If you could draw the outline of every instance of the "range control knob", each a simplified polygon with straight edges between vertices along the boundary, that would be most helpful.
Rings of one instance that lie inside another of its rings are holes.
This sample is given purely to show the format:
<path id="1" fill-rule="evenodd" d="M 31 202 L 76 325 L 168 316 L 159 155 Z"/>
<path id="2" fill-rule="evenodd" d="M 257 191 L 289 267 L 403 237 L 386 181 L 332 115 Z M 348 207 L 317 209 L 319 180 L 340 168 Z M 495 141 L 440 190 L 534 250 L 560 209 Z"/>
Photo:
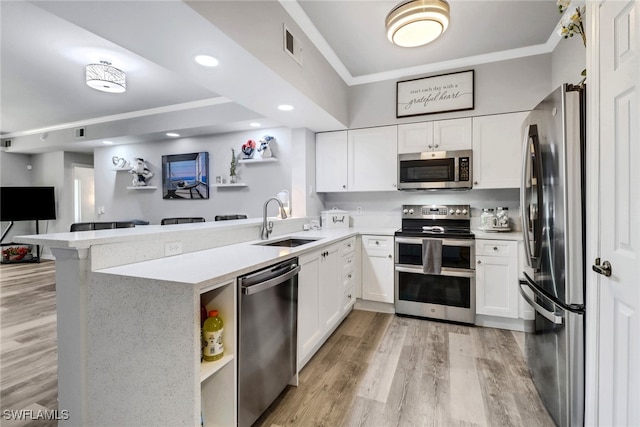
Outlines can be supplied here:
<path id="1" fill-rule="evenodd" d="M 467 209 L 463 209 L 462 212 L 463 215 L 467 215 L 468 212 Z"/>
<path id="2" fill-rule="evenodd" d="M 409 209 L 409 214 L 413 215 L 414 214 L 414 210 L 413 209 Z"/>
<path id="3" fill-rule="evenodd" d="M 454 209 L 450 209 L 449 211 L 449 215 L 454 215 L 455 211 Z"/>
<path id="4" fill-rule="evenodd" d="M 456 210 L 455 214 L 458 215 L 462 214 L 461 213 L 461 210 L 460 209 L 456 209 Z"/>
<path id="5" fill-rule="evenodd" d="M 408 209 L 403 209 L 403 214 L 407 214 L 409 212 Z"/>

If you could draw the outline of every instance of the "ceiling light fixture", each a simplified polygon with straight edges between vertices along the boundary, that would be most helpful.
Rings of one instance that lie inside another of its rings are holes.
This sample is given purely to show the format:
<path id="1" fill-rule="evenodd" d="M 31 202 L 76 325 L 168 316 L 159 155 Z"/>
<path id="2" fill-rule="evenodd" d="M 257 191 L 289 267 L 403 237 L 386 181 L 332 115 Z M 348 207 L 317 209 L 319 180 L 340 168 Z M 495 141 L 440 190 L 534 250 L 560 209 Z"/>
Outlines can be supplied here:
<path id="1" fill-rule="evenodd" d="M 210 67 L 214 67 L 218 65 L 219 61 L 215 58 L 211 56 L 207 55 L 198 55 L 194 57 L 195 62 L 203 66 Z"/>
<path id="2" fill-rule="evenodd" d="M 261 125 L 260 123 L 256 122 L 251 122 L 249 125 L 252 127 L 260 127 Z"/>
<path id="3" fill-rule="evenodd" d="M 114 143 L 111 141 L 107 140 L 103 140 L 102 143 L 106 145 L 111 145 Z"/>
<path id="4" fill-rule="evenodd" d="M 173 132 L 170 132 L 166 133 L 166 136 L 171 137 L 177 137 L 181 136 L 177 133 Z"/>
<path id="5" fill-rule="evenodd" d="M 293 106 L 285 104 L 281 104 L 283 105 L 279 105 L 277 108 L 282 111 L 291 111 L 295 108 Z"/>
<path id="6" fill-rule="evenodd" d="M 86 84 L 92 88 L 101 91 L 113 93 L 121 93 L 126 91 L 126 74 L 121 70 L 112 66 L 110 62 L 101 60 L 99 64 L 90 64 L 86 66 Z"/>
<path id="7" fill-rule="evenodd" d="M 449 23 L 449 4 L 444 0 L 411 0 L 400 4 L 390 11 L 386 18 L 385 24 L 387 36 L 390 41 L 396 45 L 403 47 L 415 47 L 424 45 L 435 40 L 446 31 Z"/>

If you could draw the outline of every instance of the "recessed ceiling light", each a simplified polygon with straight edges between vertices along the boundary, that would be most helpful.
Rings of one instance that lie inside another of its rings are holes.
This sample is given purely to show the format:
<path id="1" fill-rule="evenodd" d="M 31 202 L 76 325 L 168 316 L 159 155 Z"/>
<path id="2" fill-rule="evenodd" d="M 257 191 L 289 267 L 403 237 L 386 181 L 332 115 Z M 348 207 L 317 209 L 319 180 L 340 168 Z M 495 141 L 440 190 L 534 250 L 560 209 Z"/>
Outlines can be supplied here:
<path id="1" fill-rule="evenodd" d="M 166 136 L 171 137 L 179 137 L 180 135 L 180 134 L 173 132 L 170 132 L 166 133 Z"/>
<path id="2" fill-rule="evenodd" d="M 111 141 L 107 140 L 103 140 L 102 143 L 107 145 L 111 145 L 114 143 Z"/>
<path id="3" fill-rule="evenodd" d="M 259 127 L 262 125 L 259 123 L 255 122 L 251 122 L 249 125 L 252 127 Z"/>
<path id="4" fill-rule="evenodd" d="M 215 58 L 211 56 L 207 55 L 196 55 L 194 59 L 196 63 L 197 63 L 203 66 L 210 67 L 214 67 L 218 65 L 219 61 Z"/>
<path id="5" fill-rule="evenodd" d="M 279 105 L 277 108 L 282 111 L 291 111 L 295 108 L 293 106 L 285 104 L 281 104 L 283 105 Z"/>

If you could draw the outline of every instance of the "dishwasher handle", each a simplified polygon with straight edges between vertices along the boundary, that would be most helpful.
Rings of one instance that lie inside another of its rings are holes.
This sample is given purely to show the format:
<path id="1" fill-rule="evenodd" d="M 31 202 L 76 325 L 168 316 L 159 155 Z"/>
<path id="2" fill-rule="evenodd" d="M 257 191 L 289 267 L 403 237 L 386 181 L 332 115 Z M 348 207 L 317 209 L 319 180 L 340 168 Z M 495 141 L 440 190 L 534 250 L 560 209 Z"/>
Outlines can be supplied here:
<path id="1" fill-rule="evenodd" d="M 252 295 L 263 291 L 276 286 L 285 282 L 297 275 L 301 268 L 298 264 L 291 264 L 290 266 L 291 268 L 285 273 L 281 275 L 271 278 L 267 280 L 250 285 L 244 285 L 241 279 L 241 291 L 243 295 Z"/>

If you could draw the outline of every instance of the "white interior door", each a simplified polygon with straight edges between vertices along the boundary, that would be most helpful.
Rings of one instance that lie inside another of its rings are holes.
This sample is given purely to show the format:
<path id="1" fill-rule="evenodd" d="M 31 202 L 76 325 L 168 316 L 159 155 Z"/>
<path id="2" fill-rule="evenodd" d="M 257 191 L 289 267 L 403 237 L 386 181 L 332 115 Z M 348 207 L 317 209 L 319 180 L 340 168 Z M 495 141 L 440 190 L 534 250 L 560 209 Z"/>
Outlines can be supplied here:
<path id="1" fill-rule="evenodd" d="M 611 263 L 611 276 L 591 274 L 590 283 L 594 283 L 600 294 L 586 310 L 599 308 L 596 322 L 599 336 L 597 374 L 597 389 L 598 411 L 593 415 L 595 423 L 602 426 L 640 426 L 640 219 L 637 214 L 640 210 L 640 138 L 639 130 L 640 105 L 640 32 L 639 3 L 634 1 L 606 1 L 591 9 L 596 17 L 594 28 L 599 29 L 599 39 L 591 38 L 596 42 L 597 70 L 593 81 L 595 98 L 599 131 L 591 134 L 598 139 L 599 151 L 599 256 L 603 265 L 605 261 Z M 587 400 L 587 408 L 593 403 Z"/>
<path id="2" fill-rule="evenodd" d="M 90 166 L 74 165 L 73 170 L 74 186 L 73 193 L 74 223 L 79 222 L 91 222 L 95 221 L 95 196 L 94 169 Z"/>

